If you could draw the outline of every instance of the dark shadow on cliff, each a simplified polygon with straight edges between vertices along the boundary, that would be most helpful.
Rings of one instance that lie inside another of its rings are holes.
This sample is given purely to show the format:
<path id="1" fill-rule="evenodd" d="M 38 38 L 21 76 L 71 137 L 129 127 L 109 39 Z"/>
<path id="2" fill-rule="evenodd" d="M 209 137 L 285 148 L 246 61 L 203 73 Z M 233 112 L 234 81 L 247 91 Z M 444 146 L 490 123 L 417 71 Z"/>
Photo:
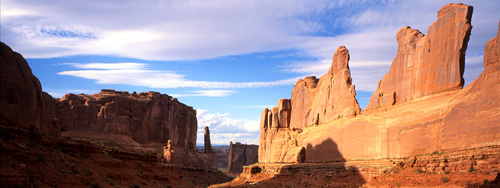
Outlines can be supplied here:
<path id="1" fill-rule="evenodd" d="M 253 185 L 257 187 L 326 187 L 359 187 L 366 183 L 366 181 L 360 173 L 357 167 L 346 165 L 346 160 L 339 151 L 336 143 L 331 139 L 327 139 L 317 145 L 308 144 L 305 150 L 305 163 L 295 163 L 291 164 L 287 163 L 281 163 L 269 164 L 270 166 L 275 165 L 280 165 L 279 172 L 271 178 L 261 181 L 250 181 L 254 178 L 247 179 L 244 184 L 237 185 L 243 187 Z M 267 170 L 258 168 L 258 169 L 251 169 L 257 172 L 251 177 L 255 177 L 262 176 L 257 179 L 265 179 L 266 176 L 273 176 L 265 172 Z M 260 170 L 262 173 L 256 173 Z"/>

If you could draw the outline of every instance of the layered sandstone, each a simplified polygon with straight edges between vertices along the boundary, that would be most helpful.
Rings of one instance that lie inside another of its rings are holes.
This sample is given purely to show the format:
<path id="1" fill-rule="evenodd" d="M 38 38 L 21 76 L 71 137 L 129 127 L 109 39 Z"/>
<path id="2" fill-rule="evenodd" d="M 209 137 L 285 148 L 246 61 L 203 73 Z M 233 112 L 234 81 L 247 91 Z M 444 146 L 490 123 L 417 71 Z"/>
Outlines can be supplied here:
<path id="1" fill-rule="evenodd" d="M 62 131 L 94 132 L 126 135 L 131 137 L 138 142 L 161 142 L 166 143 L 169 139 L 176 146 L 185 148 L 189 150 L 195 150 L 197 126 L 196 111 L 191 107 L 185 105 L 179 102 L 173 97 L 155 92 L 132 93 L 103 89 L 100 93 L 91 95 L 76 94 L 67 94 L 57 101 L 57 110 L 51 116 L 58 118 L 62 125 Z"/>
<path id="2" fill-rule="evenodd" d="M 307 77 L 303 80 L 299 80 L 294 86 L 291 99 L 292 109 L 290 128 L 303 128 L 310 125 L 321 123 L 329 122 L 336 119 L 356 116 L 362 111 L 355 97 L 356 94 L 354 85 L 352 85 L 352 79 L 348 64 L 349 60 L 349 52 L 345 46 L 341 46 L 335 51 L 330 69 L 327 74 L 323 75 L 318 81 L 315 77 Z"/>
<path id="3" fill-rule="evenodd" d="M 243 166 L 244 166 L 256 163 L 258 160 L 258 150 L 259 146 L 257 145 L 252 145 L 242 144 L 238 142 L 234 143 L 230 142 L 228 160 L 228 171 L 235 173 L 239 173 L 243 171 Z"/>
<path id="4" fill-rule="evenodd" d="M 418 98 L 433 94 L 462 88 L 464 83 L 463 76 L 465 64 L 465 52 L 472 27 L 470 23 L 473 7 L 462 4 L 448 4 L 439 10 L 437 15 L 438 19 L 429 27 L 427 36 L 425 36 L 419 31 L 408 27 L 404 27 L 397 32 L 398 51 L 389 71 L 379 83 L 376 91 L 371 97 L 370 102 L 365 110 L 370 111 L 406 102 Z"/>
<path id="5" fill-rule="evenodd" d="M 38 132 L 58 137 L 60 134 L 60 125 L 57 119 L 52 119 L 47 116 L 44 99 L 48 94 L 42 92 L 42 87 L 38 79 L 33 74 L 28 64 L 21 54 L 15 52 L 5 44 L 0 41 L 0 123 L 4 125 L 23 125 L 34 128 L 34 132 Z"/>
<path id="6" fill-rule="evenodd" d="M 155 92 L 131 93 L 109 89 L 103 89 L 100 93 L 92 95 L 83 95 L 67 94 L 61 99 L 54 99 L 48 94 L 43 92 L 40 82 L 32 73 L 25 59 L 19 54 L 13 51 L 6 45 L 0 42 L 0 124 L 10 126 L 36 134 L 41 133 L 57 137 L 61 135 L 68 136 L 78 139 L 86 139 L 94 142 L 126 149 L 161 153 L 165 153 L 162 149 L 169 140 L 168 153 L 170 154 L 168 162 L 175 162 L 175 165 L 193 168 L 210 169 L 216 169 L 215 155 L 211 150 L 209 134 L 205 136 L 206 143 L 209 153 L 204 154 L 196 152 L 195 148 L 196 144 L 197 128 L 196 112 L 193 108 L 179 102 L 170 96 Z M 178 160 L 170 160 L 174 158 Z"/>
<path id="7" fill-rule="evenodd" d="M 398 105 L 390 106 L 384 106 L 384 110 L 376 110 L 372 113 L 364 113 L 353 118 L 343 118 L 327 121 L 322 121 L 321 114 L 307 120 L 317 120 L 319 126 L 307 126 L 301 129 L 291 126 L 287 128 L 274 128 L 264 122 L 269 122 L 269 118 L 273 118 L 273 111 L 264 110 L 262 114 L 259 156 L 259 163 L 292 162 L 339 162 L 353 160 L 360 160 L 404 157 L 429 153 L 436 151 L 452 151 L 500 144 L 498 137 L 500 130 L 500 99 L 498 95 L 500 91 L 500 80 L 499 49 L 498 37 L 489 41 L 485 48 L 485 69 L 479 77 L 464 89 L 460 90 L 462 69 L 460 63 L 465 51 L 467 34 L 470 30 L 470 15 L 472 8 L 462 4 L 449 4 L 439 11 L 438 20 L 430 27 L 435 29 L 426 38 L 418 32 L 407 28 L 398 36 L 410 36 L 427 40 L 431 38 L 434 44 L 438 40 L 446 39 L 445 46 L 437 45 L 428 49 L 421 58 L 441 58 L 441 64 L 427 62 L 419 65 L 414 64 L 420 60 L 416 55 L 402 57 L 400 52 L 386 78 L 397 70 L 404 74 L 405 69 L 400 69 L 399 58 L 408 59 L 403 61 L 407 69 L 409 64 L 413 63 L 413 68 L 420 67 L 418 72 L 412 71 L 416 74 L 436 73 L 433 77 L 439 78 L 437 82 L 430 79 L 413 84 L 409 83 L 403 87 L 398 83 L 394 82 L 395 88 L 405 88 L 400 92 L 396 91 L 395 100 Z M 295 103 L 294 100 L 305 101 L 327 104 L 326 100 L 324 95 L 313 99 L 307 94 L 314 94 L 314 87 L 320 87 L 321 78 L 318 82 L 311 76 L 306 83 L 298 83 L 309 87 L 294 88 L 294 92 L 299 91 L 304 98 L 292 98 L 292 126 L 295 119 L 301 120 L 295 114 L 303 115 L 308 113 L 303 106 L 309 106 L 302 103 Z M 469 29 L 463 30 L 457 29 L 443 32 L 439 28 L 444 25 L 450 25 Z M 396 93 L 407 93 L 410 98 L 399 100 Z M 410 76 L 411 77 L 393 79 L 398 81 L 419 78 Z M 459 19 L 451 19 L 458 15 L 466 16 L 467 20 Z M 449 54 L 451 48 L 455 55 L 441 56 L 437 54 Z M 374 96 L 388 96 L 375 93 Z M 459 33 L 464 37 L 456 37 Z M 294 104 L 300 104 L 296 109 Z M 450 62 L 455 62 L 455 66 Z"/>
<path id="8" fill-rule="evenodd" d="M 299 80 L 294 86 L 292 93 L 292 99 L 280 99 L 277 106 L 270 109 L 264 109 L 261 115 L 261 128 L 259 153 L 259 161 L 264 162 L 270 162 L 295 161 L 303 162 L 304 152 L 304 148 L 297 145 L 296 134 L 300 133 L 302 129 L 308 126 L 322 124 L 334 120 L 344 118 L 353 117 L 360 114 L 361 110 L 355 97 L 356 93 L 352 81 L 348 64 L 349 60 L 349 53 L 345 46 L 341 46 L 336 51 L 333 57 L 332 64 L 328 72 L 319 79 L 315 77 L 307 77 L 303 80 Z M 288 155 L 281 155 L 281 153 L 288 153 Z"/>

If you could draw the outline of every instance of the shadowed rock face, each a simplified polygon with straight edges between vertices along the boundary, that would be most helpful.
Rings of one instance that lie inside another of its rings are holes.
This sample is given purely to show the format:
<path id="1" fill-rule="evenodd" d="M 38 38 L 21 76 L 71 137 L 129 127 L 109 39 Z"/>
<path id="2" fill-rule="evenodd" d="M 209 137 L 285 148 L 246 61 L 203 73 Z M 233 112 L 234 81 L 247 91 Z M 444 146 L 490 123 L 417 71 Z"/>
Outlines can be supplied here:
<path id="1" fill-rule="evenodd" d="M 83 95 L 67 94 L 61 99 L 54 99 L 48 94 L 43 92 L 40 82 L 32 73 L 30 68 L 24 58 L 19 54 L 14 52 L 5 43 L 0 43 L 0 124 L 8 126 L 14 126 L 18 129 L 51 135 L 56 137 L 60 136 L 62 131 L 76 138 L 83 138 L 101 140 L 105 140 L 113 145 L 128 149 L 144 151 L 160 151 L 163 143 L 169 141 L 172 158 L 177 158 L 174 162 L 179 166 L 206 169 L 216 169 L 215 155 L 211 149 L 209 133 L 205 137 L 208 154 L 202 154 L 195 151 L 197 127 L 196 111 L 192 108 L 181 103 L 167 95 L 154 92 L 132 93 L 103 89 L 100 93 L 92 95 Z"/>
<path id="2" fill-rule="evenodd" d="M 42 92 L 42 87 L 38 79 L 33 74 L 28 64 L 21 54 L 12 51 L 12 49 L 0 41 L 0 123 L 6 125 L 20 125 L 33 126 L 36 130 L 38 132 L 54 136 L 60 136 L 60 125 L 56 119 L 51 119 L 47 116 L 45 107 L 44 98 L 49 95 Z"/>
<path id="3" fill-rule="evenodd" d="M 406 26 L 401 29 L 397 32 L 398 50 L 396 58 L 393 61 L 390 70 L 379 83 L 376 91 L 371 97 L 370 102 L 365 111 L 370 111 L 406 102 L 413 99 L 433 94 L 462 88 L 464 83 L 463 76 L 465 64 L 465 52 L 472 27 L 470 23 L 472 14 L 472 7 L 462 4 L 449 4 L 440 9 L 437 16 L 438 18 L 429 28 L 427 37 L 419 31 Z"/>
<path id="4" fill-rule="evenodd" d="M 259 158 L 259 163 L 294 162 L 335 162 L 341 159 L 331 153 L 336 150 L 347 160 L 375 159 L 404 157 L 441 151 L 454 151 L 500 144 L 498 137 L 500 130 L 500 57 L 499 36 L 489 41 L 485 46 L 484 72 L 473 82 L 462 90 L 463 59 L 469 36 L 472 7 L 461 4 L 450 4 L 445 6 L 438 12 L 438 20 L 430 27 L 428 37 L 406 26 L 397 33 L 399 45 L 398 53 L 389 72 L 380 83 L 378 90 L 372 97 L 369 108 L 371 113 L 345 113 L 358 116 L 350 118 L 337 118 L 340 116 L 325 116 L 340 113 L 331 106 L 341 109 L 349 109 L 355 103 L 344 100 L 353 98 L 352 92 L 342 92 L 338 95 L 345 98 L 341 101 L 336 100 L 330 105 L 328 93 L 318 94 L 324 86 L 323 77 L 318 80 L 311 76 L 297 83 L 292 93 L 292 113 L 290 127 L 270 127 L 269 120 L 273 118 L 274 112 L 266 109 L 262 112 Z M 321 144 L 330 139 L 336 144 Z M 333 79 L 332 83 L 341 80 L 349 81 L 349 79 Z M 328 105 L 331 108 L 318 108 Z M 329 72 L 336 69 L 333 65 Z M 312 116 L 312 112 L 320 112 Z"/>
<path id="5" fill-rule="evenodd" d="M 235 173 L 239 173 L 243 171 L 243 166 L 249 165 L 258 162 L 258 150 L 259 146 L 257 145 L 252 145 L 242 144 L 238 142 L 234 143 L 230 142 L 230 146 L 228 160 L 228 170 L 231 172 Z"/>

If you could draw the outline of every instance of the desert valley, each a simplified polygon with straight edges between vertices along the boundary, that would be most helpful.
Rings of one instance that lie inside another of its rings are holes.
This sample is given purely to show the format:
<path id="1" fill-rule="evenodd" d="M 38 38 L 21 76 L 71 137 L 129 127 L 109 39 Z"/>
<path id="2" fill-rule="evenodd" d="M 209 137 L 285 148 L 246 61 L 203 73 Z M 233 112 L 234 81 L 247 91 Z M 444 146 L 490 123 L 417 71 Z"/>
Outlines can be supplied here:
<path id="1" fill-rule="evenodd" d="M 0 187 L 500 187 L 500 19 L 488 24 L 497 26 L 497 36 L 485 43 L 483 65 L 484 69 L 477 79 L 468 85 L 464 82 L 465 56 L 472 29 L 473 6 L 457 3 L 444 5 L 437 13 L 437 18 L 429 27 L 426 35 L 409 26 L 396 30 L 397 53 L 390 67 L 372 95 L 366 108 L 361 108 L 356 97 L 356 89 L 351 75 L 349 45 L 332 49 L 333 58 L 327 73 L 319 78 L 311 76 L 300 79 L 295 83 L 289 99 L 285 96 L 277 102 L 276 107 L 263 109 L 260 115 L 260 130 L 259 145 L 231 142 L 225 147 L 211 145 L 214 135 L 209 126 L 204 128 L 203 143 L 197 143 L 198 120 L 196 110 L 173 96 L 152 91 L 134 92 L 103 89 L 97 94 L 66 94 L 60 98 L 55 98 L 42 89 L 43 85 L 32 71 L 23 55 L 2 42 L 0 48 Z"/>

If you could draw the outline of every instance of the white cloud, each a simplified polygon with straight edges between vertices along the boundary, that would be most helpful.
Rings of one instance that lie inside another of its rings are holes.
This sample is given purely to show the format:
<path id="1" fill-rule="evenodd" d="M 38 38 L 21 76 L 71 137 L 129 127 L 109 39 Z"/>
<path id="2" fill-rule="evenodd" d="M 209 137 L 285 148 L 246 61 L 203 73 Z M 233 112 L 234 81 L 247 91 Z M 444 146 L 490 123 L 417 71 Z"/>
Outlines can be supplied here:
<path id="1" fill-rule="evenodd" d="M 193 93 L 183 94 L 170 94 L 171 96 L 176 97 L 186 97 L 197 96 L 216 97 L 223 97 L 236 93 L 236 91 L 230 90 L 199 90 L 195 91 L 190 91 Z"/>
<path id="2" fill-rule="evenodd" d="M 345 45 L 350 51 L 353 82 L 359 90 L 373 91 L 377 83 L 388 70 L 390 63 L 395 56 L 397 45 L 395 34 L 398 29 L 407 25 L 426 33 L 429 26 L 436 18 L 437 10 L 450 1 L 364 1 L 290 1 L 286 0 L 270 1 L 251 0 L 247 1 L 228 1 L 224 0 L 208 1 L 197 0 L 189 1 L 150 1 L 146 2 L 126 1 L 61 1 L 53 2 L 29 0 L 4 0 L 2 4 L 2 40 L 28 58 L 40 58 L 76 55 L 108 55 L 153 60 L 177 60 L 202 59 L 287 49 L 293 49 L 310 60 L 287 67 L 286 71 L 310 74 L 320 76 L 326 72 L 333 53 L 338 46 Z M 472 0 L 464 0 L 464 3 L 474 6 L 473 29 L 467 52 L 475 56 L 481 55 L 484 50 L 484 43 L 494 36 L 500 14 L 497 10 L 499 2 L 494 0 L 477 2 Z M 87 77 L 91 74 L 97 75 L 105 72 L 65 72 Z M 230 88 L 234 87 L 219 87 L 231 83 L 207 83 L 212 85 L 207 88 Z M 466 78 L 477 78 L 476 71 L 466 71 Z M 191 85 L 208 84 L 201 82 L 190 82 Z M 160 83 L 155 83 L 153 87 L 165 87 Z M 253 83 L 250 85 L 265 85 L 269 83 Z M 164 74 L 155 71 L 153 75 Z M 327 35 L 317 35 L 317 33 L 327 33 Z"/>
<path id="3" fill-rule="evenodd" d="M 208 113 L 208 111 L 203 109 L 197 109 L 198 129 L 198 139 L 197 143 L 203 143 L 204 127 L 208 126 L 210 130 L 211 142 L 214 144 L 224 144 L 228 145 L 229 141 L 254 144 L 259 144 L 260 124 L 260 120 L 251 120 L 243 118 L 237 119 L 230 118 L 230 114 L 226 113 Z"/>
<path id="4" fill-rule="evenodd" d="M 66 64 L 71 65 L 75 67 L 75 68 L 84 69 L 109 69 L 114 70 L 112 69 L 119 70 L 127 70 L 142 69 L 146 67 L 147 65 L 143 63 L 134 63 L 131 62 L 127 63 L 88 63 L 84 64 L 80 63 L 68 63 Z"/>
<path id="5" fill-rule="evenodd" d="M 189 87 L 198 88 L 210 88 L 214 89 L 235 88 L 251 88 L 270 87 L 288 85 L 294 84 L 300 77 L 281 80 L 265 82 L 226 82 L 204 81 L 196 81 L 185 79 L 184 75 L 162 70 L 153 70 L 141 69 L 147 66 L 146 64 L 134 63 L 92 63 L 88 64 L 69 64 L 74 67 L 79 68 L 94 68 L 91 70 L 85 70 L 63 71 L 56 74 L 66 75 L 95 80 L 99 84 L 121 84 L 139 86 L 144 86 L 152 88 L 185 88 Z M 179 96 L 206 96 L 210 95 L 215 96 L 222 96 L 234 93 L 227 90 L 201 90 L 196 92 L 193 94 L 176 94 Z M 93 70 L 100 68 L 106 70 Z"/>

